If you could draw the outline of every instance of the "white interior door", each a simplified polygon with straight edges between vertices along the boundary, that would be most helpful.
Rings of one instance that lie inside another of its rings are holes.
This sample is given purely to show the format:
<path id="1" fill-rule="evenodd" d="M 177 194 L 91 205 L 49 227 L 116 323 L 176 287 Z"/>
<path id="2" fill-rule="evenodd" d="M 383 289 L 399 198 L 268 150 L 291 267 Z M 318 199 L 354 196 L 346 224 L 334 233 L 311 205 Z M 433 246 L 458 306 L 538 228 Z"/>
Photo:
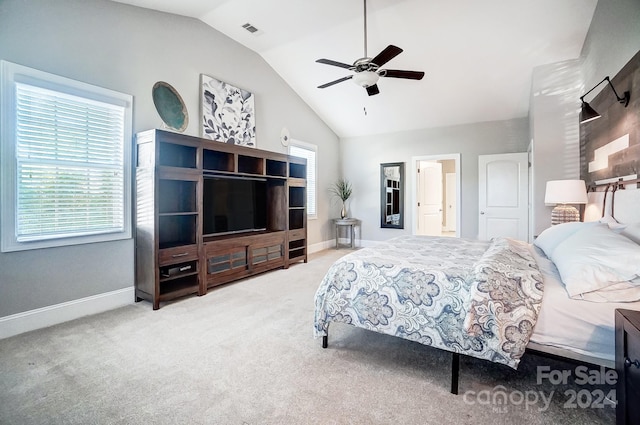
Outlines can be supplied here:
<path id="1" fill-rule="evenodd" d="M 446 230 L 452 232 L 456 232 L 456 213 L 457 209 L 456 200 L 456 173 L 446 173 L 445 176 L 445 216 Z"/>
<path id="2" fill-rule="evenodd" d="M 494 237 L 509 237 L 525 241 L 528 241 L 528 157 L 527 153 L 512 153 L 510 154 L 486 155 L 479 155 L 479 239 L 488 240 Z"/>
<path id="3" fill-rule="evenodd" d="M 442 185 L 442 164 L 435 161 L 421 161 L 418 170 L 418 191 L 419 195 L 418 204 L 418 235 L 440 236 L 442 233 L 442 218 L 443 214 L 442 207 L 442 198 L 443 194 Z"/>

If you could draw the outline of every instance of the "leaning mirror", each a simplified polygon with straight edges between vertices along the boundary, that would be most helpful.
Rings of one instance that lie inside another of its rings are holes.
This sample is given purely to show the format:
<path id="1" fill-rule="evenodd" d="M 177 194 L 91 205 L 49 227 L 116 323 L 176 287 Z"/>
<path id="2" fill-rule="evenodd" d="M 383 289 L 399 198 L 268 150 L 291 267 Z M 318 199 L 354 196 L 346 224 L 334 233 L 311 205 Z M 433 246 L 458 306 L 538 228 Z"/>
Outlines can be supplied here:
<path id="1" fill-rule="evenodd" d="M 381 228 L 394 228 L 403 229 L 404 217 L 404 163 L 385 163 L 381 165 L 380 173 L 381 189 Z"/>

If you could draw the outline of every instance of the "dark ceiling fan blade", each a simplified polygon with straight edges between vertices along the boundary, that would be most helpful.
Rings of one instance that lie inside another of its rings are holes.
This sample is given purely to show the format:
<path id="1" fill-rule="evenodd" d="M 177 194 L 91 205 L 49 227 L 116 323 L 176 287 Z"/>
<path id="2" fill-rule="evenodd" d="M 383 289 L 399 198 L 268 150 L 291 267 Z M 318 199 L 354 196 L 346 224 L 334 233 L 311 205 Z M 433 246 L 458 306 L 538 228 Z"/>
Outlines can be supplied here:
<path id="1" fill-rule="evenodd" d="M 344 81 L 351 79 L 353 76 L 354 75 L 351 75 L 344 77 L 319 86 L 317 87 L 320 88 L 325 88 Z"/>
<path id="2" fill-rule="evenodd" d="M 376 83 L 374 85 L 366 87 L 366 90 L 369 96 L 379 94 L 379 89 Z"/>
<path id="3" fill-rule="evenodd" d="M 389 45 L 375 57 L 370 61 L 380 67 L 382 66 L 401 53 L 404 50 L 394 45 Z"/>
<path id="4" fill-rule="evenodd" d="M 353 68 L 353 66 L 348 64 L 327 59 L 319 59 L 315 62 L 320 63 L 335 66 L 347 69 L 349 69 Z"/>
<path id="5" fill-rule="evenodd" d="M 416 71 L 395 70 L 386 69 L 379 73 L 383 77 L 400 78 L 407 79 L 420 80 L 424 77 L 425 73 Z"/>

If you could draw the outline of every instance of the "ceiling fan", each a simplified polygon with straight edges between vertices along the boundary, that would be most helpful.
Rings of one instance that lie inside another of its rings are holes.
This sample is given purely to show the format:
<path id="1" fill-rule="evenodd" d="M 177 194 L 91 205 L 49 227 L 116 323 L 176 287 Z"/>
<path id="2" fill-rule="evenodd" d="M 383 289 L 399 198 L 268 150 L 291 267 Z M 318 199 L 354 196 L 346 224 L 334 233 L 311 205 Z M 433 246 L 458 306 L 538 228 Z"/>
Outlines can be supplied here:
<path id="1" fill-rule="evenodd" d="M 385 77 L 420 80 L 424 77 L 424 72 L 388 69 L 381 69 L 382 66 L 401 53 L 402 49 L 393 45 L 388 46 L 373 58 L 367 57 L 367 21 L 366 0 L 364 0 L 364 57 L 356 60 L 352 65 L 327 59 L 319 59 L 315 62 L 339 67 L 347 69 L 355 73 L 321 85 L 317 87 L 323 89 L 344 81 L 351 79 L 357 84 L 365 88 L 369 96 L 375 95 L 379 93 L 377 84 L 379 77 Z"/>

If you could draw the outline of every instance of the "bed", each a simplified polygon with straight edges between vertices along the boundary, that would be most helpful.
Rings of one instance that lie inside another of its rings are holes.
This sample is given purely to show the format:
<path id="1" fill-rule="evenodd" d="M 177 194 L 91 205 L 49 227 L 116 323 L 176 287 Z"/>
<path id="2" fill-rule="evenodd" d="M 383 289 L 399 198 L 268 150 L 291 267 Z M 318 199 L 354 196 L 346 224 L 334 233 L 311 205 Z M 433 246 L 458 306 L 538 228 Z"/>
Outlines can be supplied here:
<path id="1" fill-rule="evenodd" d="M 323 338 L 323 347 L 327 348 L 330 323 L 342 323 L 414 341 L 453 353 L 451 392 L 457 393 L 459 355 L 466 355 L 502 364 L 516 369 L 526 349 L 608 367 L 614 367 L 614 312 L 616 308 L 640 310 L 640 230 L 638 224 L 623 225 L 606 213 L 604 219 L 558 225 L 546 230 L 531 244 L 506 238 L 497 238 L 490 241 L 406 235 L 350 253 L 334 263 L 321 282 L 315 297 L 314 336 Z M 632 190 L 628 219 L 637 221 L 639 190 Z"/>

